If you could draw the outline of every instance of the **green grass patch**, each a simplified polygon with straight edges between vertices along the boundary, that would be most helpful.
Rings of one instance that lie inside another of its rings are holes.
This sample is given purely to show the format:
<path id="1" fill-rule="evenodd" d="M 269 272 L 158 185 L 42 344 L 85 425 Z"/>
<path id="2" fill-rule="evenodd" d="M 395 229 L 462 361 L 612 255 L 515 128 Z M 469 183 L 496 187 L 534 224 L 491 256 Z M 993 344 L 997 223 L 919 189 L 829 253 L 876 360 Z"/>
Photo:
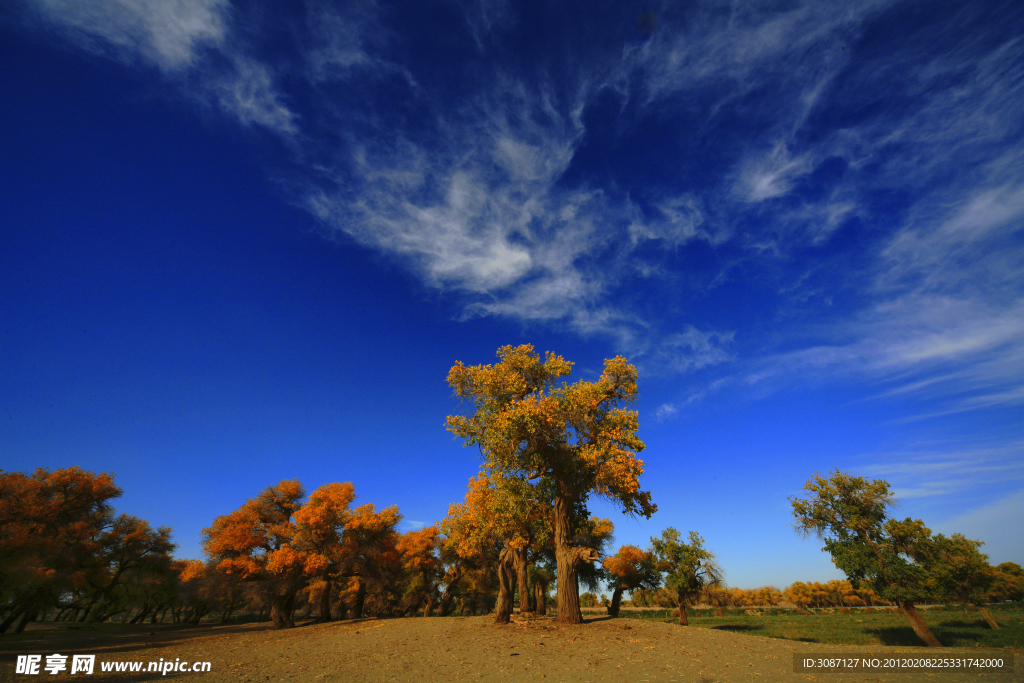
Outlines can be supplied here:
<path id="1" fill-rule="evenodd" d="M 761 616 L 747 615 L 745 610 L 726 610 L 725 616 L 717 617 L 709 610 L 690 610 L 688 619 L 690 627 L 713 629 L 781 639 L 828 644 L 923 646 L 903 614 L 877 611 L 872 615 L 857 610 L 846 616 L 837 610 L 830 612 L 815 610 L 812 614 L 798 615 L 791 609 L 764 609 Z M 944 646 L 955 647 L 1024 648 L 1024 606 L 1019 604 L 989 606 L 1001 629 L 997 631 L 991 629 L 977 611 L 971 611 L 959 606 L 922 610 L 921 614 L 934 634 Z M 678 624 L 678 618 L 670 616 L 670 610 L 622 611 L 620 618 L 648 620 Z"/>

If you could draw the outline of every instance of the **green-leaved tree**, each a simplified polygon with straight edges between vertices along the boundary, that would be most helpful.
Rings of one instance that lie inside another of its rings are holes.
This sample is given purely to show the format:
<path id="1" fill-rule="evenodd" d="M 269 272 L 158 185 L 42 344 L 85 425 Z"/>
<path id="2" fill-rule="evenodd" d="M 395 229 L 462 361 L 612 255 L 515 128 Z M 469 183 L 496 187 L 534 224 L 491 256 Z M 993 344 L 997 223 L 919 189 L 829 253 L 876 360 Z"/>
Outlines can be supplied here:
<path id="1" fill-rule="evenodd" d="M 916 634 L 929 646 L 941 647 L 914 605 L 932 597 L 934 590 L 936 549 L 930 531 L 922 521 L 909 518 L 899 520 L 888 518 L 888 509 L 896 503 L 885 480 L 869 481 L 840 472 L 837 468 L 829 478 L 817 474 L 803 486 L 812 495 L 806 499 L 791 497 L 796 530 L 805 535 L 812 534 L 825 541 L 824 549 L 831 554 L 835 565 L 846 574 L 855 589 L 864 585 L 886 600 L 897 604 L 907 618 Z"/>
<path id="2" fill-rule="evenodd" d="M 697 532 L 691 531 L 689 535 L 689 543 L 682 542 L 680 534 L 675 528 L 670 527 L 663 532 L 662 538 L 651 538 L 652 550 L 658 558 L 658 568 L 666 574 L 665 584 L 667 589 L 676 595 L 679 612 L 679 625 L 688 625 L 686 607 L 697 599 L 706 587 L 721 584 L 723 577 L 723 573 L 713 553 L 703 547 L 704 540 Z"/>

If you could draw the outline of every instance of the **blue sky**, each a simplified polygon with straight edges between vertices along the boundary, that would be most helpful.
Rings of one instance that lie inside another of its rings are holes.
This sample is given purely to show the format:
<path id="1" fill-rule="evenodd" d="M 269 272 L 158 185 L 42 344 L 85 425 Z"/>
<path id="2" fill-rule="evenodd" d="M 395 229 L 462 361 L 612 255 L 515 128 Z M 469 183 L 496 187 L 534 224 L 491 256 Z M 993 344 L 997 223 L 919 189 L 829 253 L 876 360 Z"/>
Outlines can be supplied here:
<path id="1" fill-rule="evenodd" d="M 576 362 L 572 379 L 595 379 L 604 359 L 620 353 L 638 366 L 645 480 L 660 511 L 650 520 L 625 518 L 600 501 L 591 508 L 616 522 L 616 544 L 642 544 L 668 526 L 701 532 L 736 587 L 840 578 L 817 542 L 794 534 L 788 500 L 815 471 L 841 470 L 890 481 L 902 503 L 896 514 L 985 541 L 993 562 L 1024 561 L 1024 540 L 1011 520 L 1024 518 L 1024 67 L 1024 7 L 1015 2 L 695 3 L 280 2 L 214 0 L 18 0 L 0 12 L 0 466 L 10 471 L 76 466 L 113 473 L 125 492 L 117 508 L 173 528 L 182 557 L 198 557 L 201 529 L 281 478 L 299 478 L 310 490 L 326 482 L 353 481 L 360 503 L 401 506 L 404 530 L 441 519 L 481 462 L 443 429 L 445 416 L 459 409 L 444 379 L 453 362 L 490 363 L 500 345 L 530 343 Z"/>

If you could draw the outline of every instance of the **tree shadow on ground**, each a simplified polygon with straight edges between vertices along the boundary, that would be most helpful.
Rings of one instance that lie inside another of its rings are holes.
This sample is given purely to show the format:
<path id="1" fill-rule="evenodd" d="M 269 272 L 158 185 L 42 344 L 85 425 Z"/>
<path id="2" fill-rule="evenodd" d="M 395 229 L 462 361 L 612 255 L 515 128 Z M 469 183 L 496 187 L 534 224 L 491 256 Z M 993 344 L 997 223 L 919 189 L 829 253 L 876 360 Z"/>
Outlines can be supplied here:
<path id="1" fill-rule="evenodd" d="M 586 618 L 583 621 L 583 623 L 593 623 L 615 619 L 618 618 L 607 615 L 602 616 L 598 616 Z"/>
<path id="2" fill-rule="evenodd" d="M 763 627 L 757 625 L 739 624 L 725 624 L 712 626 L 710 628 L 714 630 L 723 630 L 739 632 L 763 630 Z"/>
<path id="3" fill-rule="evenodd" d="M 8 636 L 0 641 L 0 654 L 34 653 L 44 650 L 95 650 L 106 655 L 143 651 L 158 647 L 164 647 L 191 640 L 198 637 L 232 635 L 265 631 L 276 631 L 270 621 L 235 624 L 119 624 L 103 623 L 85 627 L 62 623 L 44 622 L 13 637 Z M 319 624 L 314 621 L 297 623 L 295 629 L 317 626 L 356 626 L 363 623 L 378 620 L 372 617 L 340 620 Z"/>
<path id="4" fill-rule="evenodd" d="M 872 634 L 884 645 L 891 645 L 925 647 L 924 643 L 915 633 L 910 626 L 904 627 L 890 627 L 870 629 L 865 629 L 866 633 Z M 931 627 L 931 631 L 944 646 L 951 646 L 956 642 L 974 642 L 978 640 L 978 634 L 967 631 L 957 631 L 949 630 L 943 627 Z"/>
<path id="5" fill-rule="evenodd" d="M 957 620 L 943 621 L 941 627 L 942 628 L 952 627 L 957 628 L 971 628 L 988 629 L 990 628 L 986 622 L 980 618 L 977 620 L 968 621 L 964 620 Z"/>

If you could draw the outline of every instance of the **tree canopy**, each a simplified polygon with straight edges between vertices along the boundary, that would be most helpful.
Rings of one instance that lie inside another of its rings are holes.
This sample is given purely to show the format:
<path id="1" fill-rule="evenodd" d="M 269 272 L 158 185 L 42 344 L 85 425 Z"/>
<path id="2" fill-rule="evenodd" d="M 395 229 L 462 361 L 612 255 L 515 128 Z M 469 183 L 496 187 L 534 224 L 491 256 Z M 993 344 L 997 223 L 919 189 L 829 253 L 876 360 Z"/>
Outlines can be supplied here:
<path id="1" fill-rule="evenodd" d="M 679 533 L 675 528 L 670 527 L 662 533 L 661 538 L 651 538 L 652 552 L 657 556 L 659 569 L 666 573 L 665 586 L 677 595 L 680 625 L 687 625 L 686 607 L 699 596 L 706 587 L 721 584 L 723 573 L 712 552 L 703 547 L 704 540 L 697 532 L 691 531 L 689 535 L 689 543 L 683 542 Z"/>
<path id="2" fill-rule="evenodd" d="M 614 556 L 606 558 L 603 564 L 609 578 L 609 584 L 613 589 L 613 595 L 607 611 L 610 616 L 618 616 L 623 592 L 641 589 L 654 590 L 660 586 L 662 578 L 657 558 L 653 552 L 643 550 L 633 545 L 623 545 Z"/>
<path id="3" fill-rule="evenodd" d="M 614 502 L 625 512 L 649 517 L 656 509 L 648 493 L 639 488 L 644 463 L 636 456 L 645 446 L 637 436 L 638 414 L 622 407 L 636 398 L 636 369 L 620 356 L 607 361 L 598 382 L 556 383 L 570 372 L 572 363 L 548 351 L 542 361 L 531 345 L 501 347 L 498 351 L 499 363 L 468 367 L 458 361 L 449 372 L 448 381 L 459 398 L 473 402 L 474 411 L 469 415 L 448 416 L 447 429 L 464 439 L 466 446 L 478 445 L 489 469 L 501 475 L 534 482 L 554 499 L 554 530 L 557 566 L 558 620 L 565 623 L 580 623 L 577 566 L 598 559 L 593 550 L 571 545 L 575 525 L 587 517 L 584 504 L 592 493 Z"/>
<path id="4" fill-rule="evenodd" d="M 797 531 L 805 535 L 812 534 L 825 541 L 824 549 L 830 553 L 836 566 L 846 574 L 854 588 L 864 585 L 885 600 L 898 604 L 917 635 L 929 646 L 942 646 L 916 610 L 915 603 L 930 599 L 976 600 L 991 581 L 986 556 L 978 552 L 981 543 L 956 534 L 949 538 L 939 535 L 934 537 L 922 521 L 909 518 L 898 520 L 889 517 L 889 509 L 897 504 L 885 480 L 870 481 L 835 470 L 829 477 L 817 474 L 803 486 L 812 495 L 805 499 L 790 497 Z"/>

